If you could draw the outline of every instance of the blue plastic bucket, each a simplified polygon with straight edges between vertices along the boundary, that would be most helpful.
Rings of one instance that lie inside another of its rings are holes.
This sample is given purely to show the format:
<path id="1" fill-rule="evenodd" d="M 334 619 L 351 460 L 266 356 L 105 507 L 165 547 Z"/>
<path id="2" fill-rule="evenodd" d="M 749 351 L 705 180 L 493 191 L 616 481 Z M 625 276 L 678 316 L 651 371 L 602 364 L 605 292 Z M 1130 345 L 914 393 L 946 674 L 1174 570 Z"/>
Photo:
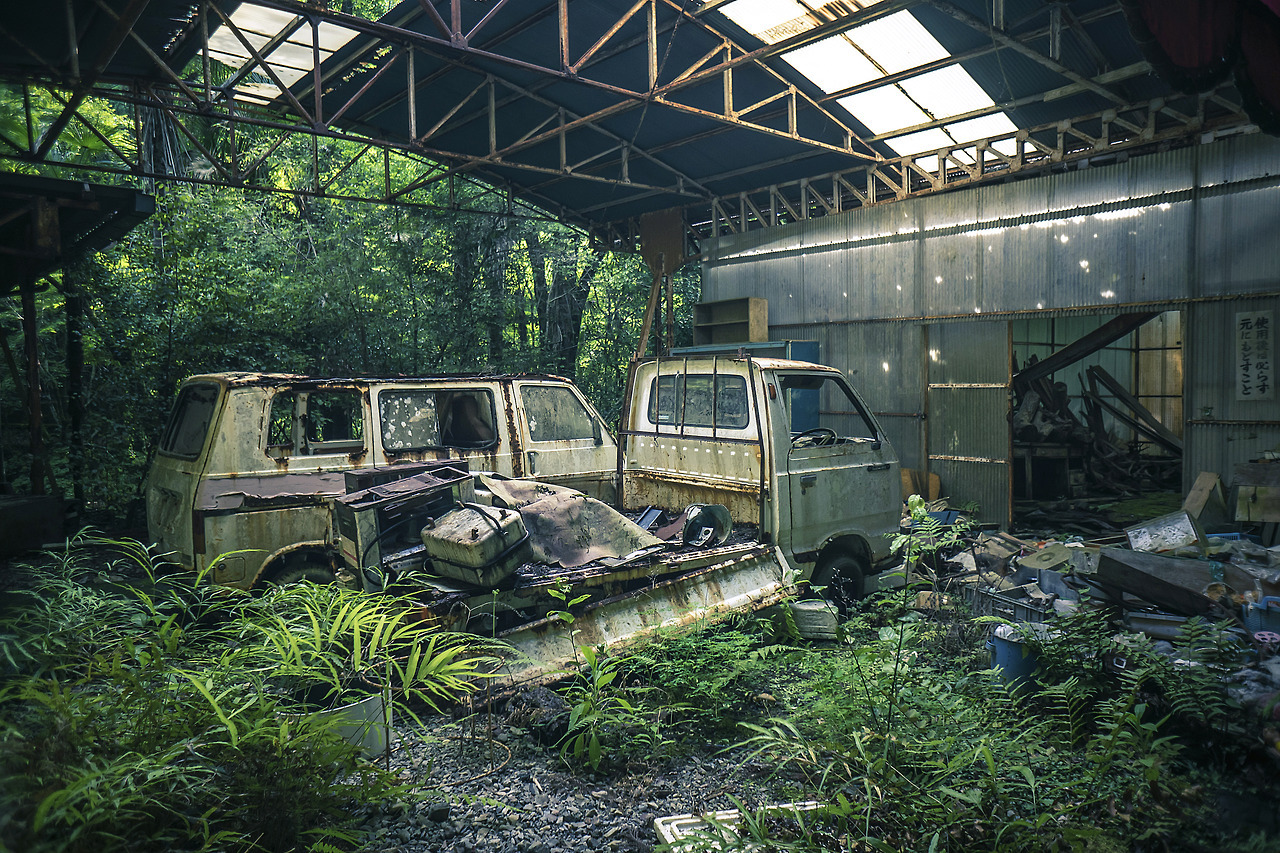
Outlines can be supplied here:
<path id="1" fill-rule="evenodd" d="M 1038 657 L 1024 642 L 1012 626 L 1000 625 L 985 645 L 989 653 L 990 668 L 997 670 L 1001 678 L 1012 691 L 1037 688 L 1034 677 L 1038 664 Z"/>

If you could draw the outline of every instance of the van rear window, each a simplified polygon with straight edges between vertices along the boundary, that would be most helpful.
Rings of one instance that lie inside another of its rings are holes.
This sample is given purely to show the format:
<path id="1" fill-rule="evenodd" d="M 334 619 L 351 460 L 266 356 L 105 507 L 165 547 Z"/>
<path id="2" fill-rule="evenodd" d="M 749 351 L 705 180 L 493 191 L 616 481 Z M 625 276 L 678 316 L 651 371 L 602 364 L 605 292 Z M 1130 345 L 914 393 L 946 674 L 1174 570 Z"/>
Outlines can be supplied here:
<path id="1" fill-rule="evenodd" d="M 738 429 L 745 428 L 749 422 L 746 378 L 738 376 L 703 374 L 667 374 L 655 378 L 650 385 L 648 419 L 651 424 L 697 427 L 729 428 Z"/>
<path id="2" fill-rule="evenodd" d="M 165 453 L 185 458 L 196 458 L 202 450 L 214 413 L 219 391 L 218 385 L 210 384 L 198 384 L 185 386 L 180 392 L 163 435 L 160 450 Z"/>

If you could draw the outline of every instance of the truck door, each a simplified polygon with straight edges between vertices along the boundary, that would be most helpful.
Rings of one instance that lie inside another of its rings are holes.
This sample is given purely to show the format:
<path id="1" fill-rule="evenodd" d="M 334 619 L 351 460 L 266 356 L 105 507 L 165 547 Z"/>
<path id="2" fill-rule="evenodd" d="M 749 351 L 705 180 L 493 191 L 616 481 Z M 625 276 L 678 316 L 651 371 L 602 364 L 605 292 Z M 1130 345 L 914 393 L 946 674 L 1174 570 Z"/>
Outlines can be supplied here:
<path id="1" fill-rule="evenodd" d="M 835 373 L 782 373 L 778 375 L 789 431 L 778 439 L 790 443 L 777 454 L 785 457 L 791 524 L 789 550 L 795 554 L 815 553 L 834 537 L 853 534 L 863 536 L 876 554 L 884 551 L 883 533 L 897 528 L 900 513 L 898 460 L 858 395 Z M 819 425 L 805 428 L 816 408 Z"/>
<path id="2" fill-rule="evenodd" d="M 616 463 L 616 446 L 599 416 L 570 385 L 530 381 L 516 383 L 526 432 L 525 447 L 527 476 L 575 488 L 595 497 L 611 502 L 614 497 L 614 478 Z"/>
<path id="3" fill-rule="evenodd" d="M 147 518 L 150 537 L 165 549 L 175 552 L 179 561 L 189 567 L 194 565 L 196 551 L 193 530 L 193 512 L 199 478 L 207 461 L 204 450 L 219 410 L 220 386 L 213 381 L 186 384 L 180 391 L 161 439 L 157 455 L 148 475 L 147 490 Z"/>

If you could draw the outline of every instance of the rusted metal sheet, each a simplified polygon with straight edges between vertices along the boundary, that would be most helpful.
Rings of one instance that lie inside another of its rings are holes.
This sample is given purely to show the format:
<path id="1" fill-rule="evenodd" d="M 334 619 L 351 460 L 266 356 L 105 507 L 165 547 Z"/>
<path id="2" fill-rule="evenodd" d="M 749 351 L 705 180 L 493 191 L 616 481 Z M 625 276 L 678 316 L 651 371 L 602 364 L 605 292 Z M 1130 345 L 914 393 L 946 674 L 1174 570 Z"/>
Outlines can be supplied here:
<path id="1" fill-rule="evenodd" d="M 534 682 L 557 678 L 576 663 L 578 647 L 603 645 L 618 650 L 654 631 L 720 619 L 735 613 L 757 609 L 781 602 L 796 591 L 786 580 L 789 574 L 781 549 L 761 546 L 712 566 L 701 568 L 659 583 L 641 593 L 625 594 L 593 604 L 575 618 L 571 626 L 550 617 L 498 636 L 514 649 L 491 684 L 499 693 Z"/>

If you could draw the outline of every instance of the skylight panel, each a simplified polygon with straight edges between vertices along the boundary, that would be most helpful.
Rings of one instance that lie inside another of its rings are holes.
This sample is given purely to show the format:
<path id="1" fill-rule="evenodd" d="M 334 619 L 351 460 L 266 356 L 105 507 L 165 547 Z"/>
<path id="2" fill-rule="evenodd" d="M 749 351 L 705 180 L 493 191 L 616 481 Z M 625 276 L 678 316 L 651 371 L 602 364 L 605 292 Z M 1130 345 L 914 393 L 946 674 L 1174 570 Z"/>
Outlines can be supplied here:
<path id="1" fill-rule="evenodd" d="M 941 128 L 935 128 L 889 139 L 885 142 L 900 155 L 908 155 L 951 147 L 954 143 L 953 139 Z"/>
<path id="2" fill-rule="evenodd" d="M 957 64 L 902 81 L 901 86 L 912 99 L 936 118 L 940 119 L 993 106 L 993 100 L 961 66 Z"/>
<path id="3" fill-rule="evenodd" d="M 882 134 L 928 122 L 930 118 L 896 86 L 886 86 L 842 98 L 838 102 L 874 134 Z"/>
<path id="4" fill-rule="evenodd" d="M 1005 113 L 1002 112 L 966 120 L 948 126 L 955 139 L 960 142 L 974 141 L 1016 132 L 1017 127 Z M 1013 156 L 1016 152 L 1016 141 L 1010 138 L 995 142 L 991 147 L 1008 156 Z"/>
<path id="5" fill-rule="evenodd" d="M 926 63 L 946 58 L 949 54 L 935 38 L 906 10 L 857 27 L 850 31 L 848 35 L 851 41 L 864 51 L 888 74 L 894 73 Z"/>
<path id="6" fill-rule="evenodd" d="M 781 58 L 827 93 L 848 88 L 877 78 L 881 74 L 870 61 L 841 36 L 832 36 L 801 48 L 782 54 Z"/>
<path id="7" fill-rule="evenodd" d="M 735 0 L 717 10 L 748 32 L 768 44 L 772 44 L 792 35 L 814 28 L 817 24 L 809 15 L 807 9 L 795 0 Z"/>

